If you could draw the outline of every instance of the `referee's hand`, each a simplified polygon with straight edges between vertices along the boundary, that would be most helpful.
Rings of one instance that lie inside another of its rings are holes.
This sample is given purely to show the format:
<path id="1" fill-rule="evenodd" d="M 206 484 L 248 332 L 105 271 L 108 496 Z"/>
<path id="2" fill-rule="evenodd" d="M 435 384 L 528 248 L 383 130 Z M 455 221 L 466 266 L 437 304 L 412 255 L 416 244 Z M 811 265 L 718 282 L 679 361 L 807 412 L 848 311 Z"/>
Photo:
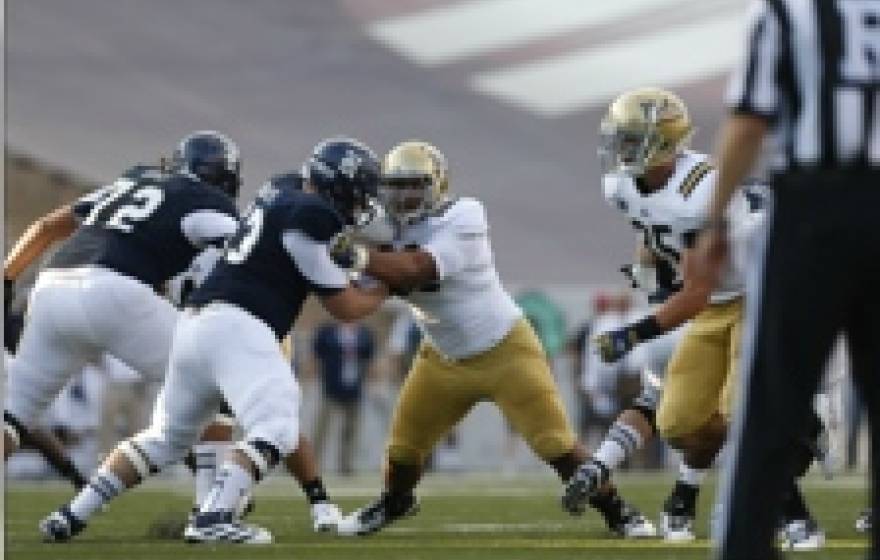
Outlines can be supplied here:
<path id="1" fill-rule="evenodd" d="M 728 255 L 728 245 L 726 224 L 721 221 L 707 226 L 699 235 L 694 251 L 693 259 L 690 264 L 692 273 L 694 278 L 706 283 L 713 288 L 717 287 L 720 282 L 723 268 L 727 261 Z"/>

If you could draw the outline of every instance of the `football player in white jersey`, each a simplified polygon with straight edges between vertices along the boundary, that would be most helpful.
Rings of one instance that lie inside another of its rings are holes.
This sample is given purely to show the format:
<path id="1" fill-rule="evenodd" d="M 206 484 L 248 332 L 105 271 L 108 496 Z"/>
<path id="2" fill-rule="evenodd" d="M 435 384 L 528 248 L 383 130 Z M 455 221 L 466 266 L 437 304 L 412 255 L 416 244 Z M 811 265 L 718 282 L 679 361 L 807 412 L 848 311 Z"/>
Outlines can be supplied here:
<path id="1" fill-rule="evenodd" d="M 684 468 L 663 508 L 662 531 L 669 540 L 691 540 L 699 485 L 724 442 L 733 399 L 734 375 L 738 363 L 743 307 L 744 270 L 749 244 L 764 221 L 757 193 L 745 188 L 729 209 L 731 245 L 737 252 L 717 289 L 712 290 L 710 279 L 697 276 L 689 266 L 693 241 L 703 223 L 714 186 L 714 169 L 707 156 L 687 149 L 693 129 L 685 104 L 673 93 L 651 87 L 624 93 L 613 102 L 601 124 L 602 154 L 608 172 L 602 177 L 605 196 L 641 233 L 643 248 L 640 268 L 654 264 L 654 271 L 666 271 L 664 284 L 676 292 L 645 319 L 596 337 L 600 352 L 605 361 L 618 361 L 636 345 L 661 336 L 689 321 L 668 365 L 657 411 L 635 406 L 615 425 L 620 437 L 612 438 L 580 469 L 567 489 L 564 501 L 573 507 L 591 497 L 606 483 L 616 460 L 656 431 L 683 455 Z M 799 541 L 817 543 L 822 539 L 792 481 L 785 520 L 811 526 L 808 531 L 799 530 Z M 806 454 L 804 469 L 812 460 L 812 454 Z"/>
<path id="2" fill-rule="evenodd" d="M 480 401 L 492 400 L 536 453 L 566 481 L 586 456 L 568 421 L 545 355 L 536 335 L 500 281 L 493 262 L 485 210 L 478 200 L 468 197 L 454 198 L 448 194 L 448 170 L 445 157 L 435 146 L 421 141 L 407 141 L 393 147 L 384 159 L 380 198 L 396 230 L 390 251 L 355 247 L 356 259 L 368 275 L 383 282 L 412 305 L 425 338 L 407 376 L 394 411 L 387 450 L 387 466 L 384 491 L 376 501 L 344 518 L 337 529 L 342 536 L 370 534 L 415 511 L 414 489 L 421 476 L 423 463 L 435 444 Z"/>

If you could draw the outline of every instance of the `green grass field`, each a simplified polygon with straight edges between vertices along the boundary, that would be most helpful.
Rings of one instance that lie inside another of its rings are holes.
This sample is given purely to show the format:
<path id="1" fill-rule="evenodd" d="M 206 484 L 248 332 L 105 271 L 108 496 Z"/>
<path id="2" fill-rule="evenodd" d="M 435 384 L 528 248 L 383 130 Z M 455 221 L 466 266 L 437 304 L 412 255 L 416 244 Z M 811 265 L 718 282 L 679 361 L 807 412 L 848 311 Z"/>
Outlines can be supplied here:
<path id="1" fill-rule="evenodd" d="M 110 510 L 94 519 L 87 530 L 72 543 L 61 545 L 41 544 L 36 528 L 38 520 L 69 497 L 72 491 L 59 483 L 40 484 L 13 482 L 7 484 L 5 522 L 6 559 L 54 560 L 261 559 L 265 558 L 389 560 L 454 559 L 546 559 L 579 558 L 602 559 L 682 559 L 708 558 L 709 543 L 704 539 L 685 546 L 670 547 L 657 540 L 623 541 L 608 534 L 595 513 L 576 520 L 567 516 L 558 506 L 559 485 L 547 475 L 508 479 L 491 475 L 429 476 L 420 490 L 422 512 L 375 536 L 354 539 L 312 534 L 305 501 L 292 481 L 277 476 L 259 488 L 256 510 L 249 520 L 272 529 L 277 544 L 263 547 L 195 546 L 149 534 L 150 525 L 181 518 L 189 503 L 189 488 L 159 480 L 116 501 Z M 866 490 L 863 477 L 847 477 L 828 482 L 812 478 L 805 485 L 809 500 L 829 538 L 826 549 L 819 553 L 798 553 L 790 557 L 832 559 L 863 559 L 867 540 L 852 529 L 854 517 L 864 507 Z M 671 483 L 672 475 L 625 475 L 618 478 L 623 494 L 654 518 Z M 348 480 L 329 480 L 328 488 L 344 509 L 358 507 L 375 494 L 378 476 Z M 699 536 L 706 536 L 706 521 L 714 491 L 708 487 L 702 497 Z"/>

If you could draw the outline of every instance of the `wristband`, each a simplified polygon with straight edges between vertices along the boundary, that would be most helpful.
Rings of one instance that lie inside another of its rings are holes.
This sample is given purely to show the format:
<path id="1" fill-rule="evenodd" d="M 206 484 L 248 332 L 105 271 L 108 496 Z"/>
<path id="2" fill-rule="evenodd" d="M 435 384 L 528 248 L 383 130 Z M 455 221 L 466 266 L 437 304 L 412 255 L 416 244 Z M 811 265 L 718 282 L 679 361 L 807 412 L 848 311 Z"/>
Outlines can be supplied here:
<path id="1" fill-rule="evenodd" d="M 631 325 L 631 331 L 634 332 L 639 342 L 644 342 L 665 334 L 668 330 L 660 326 L 654 315 L 650 315 Z"/>

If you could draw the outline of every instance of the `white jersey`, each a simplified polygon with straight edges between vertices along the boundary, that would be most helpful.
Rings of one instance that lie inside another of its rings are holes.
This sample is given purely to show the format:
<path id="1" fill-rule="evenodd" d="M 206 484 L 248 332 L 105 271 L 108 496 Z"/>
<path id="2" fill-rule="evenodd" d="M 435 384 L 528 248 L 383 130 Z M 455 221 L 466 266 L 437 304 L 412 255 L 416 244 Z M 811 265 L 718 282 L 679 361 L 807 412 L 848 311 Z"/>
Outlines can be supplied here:
<path id="1" fill-rule="evenodd" d="M 522 316 L 522 312 L 501 284 L 495 268 L 488 233 L 488 225 L 484 208 L 480 202 L 472 198 L 461 198 L 451 202 L 440 211 L 414 224 L 403 226 L 394 243 L 396 249 L 416 246 L 432 255 L 437 270 L 438 282 L 406 295 L 405 299 L 412 305 L 415 316 L 428 341 L 447 357 L 458 359 L 475 355 L 490 349 L 503 339 Z"/>
<path id="2" fill-rule="evenodd" d="M 606 199 L 629 219 L 634 227 L 643 234 L 645 244 L 655 255 L 668 263 L 680 274 L 679 264 L 683 250 L 691 245 L 705 220 L 715 185 L 716 173 L 707 156 L 696 152 L 686 151 L 677 158 L 673 174 L 662 189 L 646 194 L 640 193 L 633 177 L 618 173 L 610 173 L 603 176 L 603 188 Z M 711 297 L 712 303 L 721 303 L 739 296 L 744 288 L 744 272 L 742 268 L 742 258 L 737 258 L 745 241 L 763 220 L 763 215 L 745 194 L 739 192 L 732 200 L 727 217 L 730 224 L 731 243 L 734 247 L 735 257 L 731 260 L 719 286 Z"/>

